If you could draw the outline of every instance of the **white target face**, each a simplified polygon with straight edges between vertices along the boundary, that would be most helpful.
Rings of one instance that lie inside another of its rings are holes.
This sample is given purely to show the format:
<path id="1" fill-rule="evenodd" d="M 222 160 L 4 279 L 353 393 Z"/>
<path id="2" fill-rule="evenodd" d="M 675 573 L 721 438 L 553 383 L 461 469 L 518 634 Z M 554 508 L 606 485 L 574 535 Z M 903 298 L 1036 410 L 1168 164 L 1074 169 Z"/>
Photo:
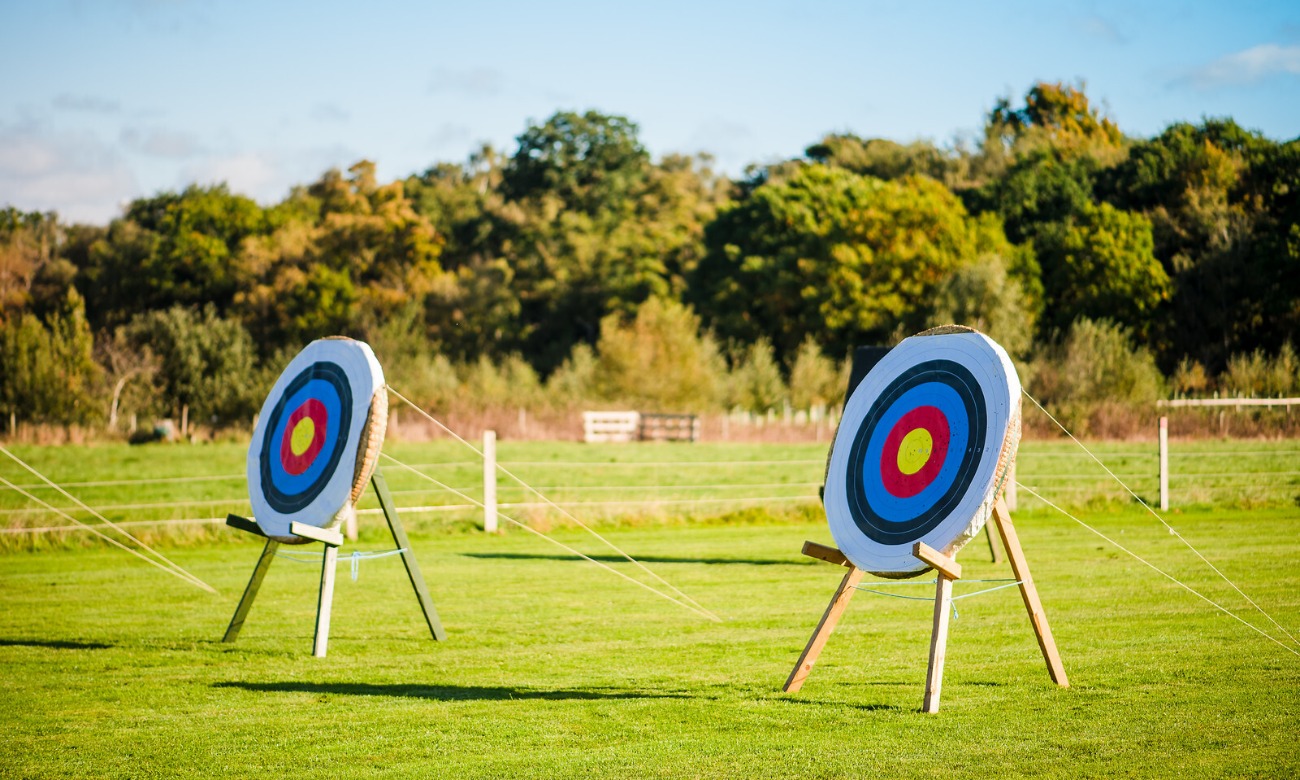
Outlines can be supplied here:
<path id="1" fill-rule="evenodd" d="M 254 519 L 267 536 L 288 536 L 292 521 L 325 528 L 337 523 L 337 515 L 351 501 L 359 448 L 365 445 L 363 435 L 374 394 L 385 386 L 382 370 L 368 344 L 350 339 L 321 339 L 310 344 L 292 360 L 273 387 L 262 408 L 248 453 L 247 474 Z"/>
<path id="2" fill-rule="evenodd" d="M 950 556 L 974 536 L 987 520 L 1018 443 L 1020 382 L 1006 352 L 989 338 L 974 331 L 912 336 L 888 352 L 852 393 L 833 444 L 823 499 L 831 532 L 840 550 L 860 569 L 885 576 L 912 576 L 928 568 L 912 554 L 918 540 Z M 1010 456 L 1001 458 L 1008 443 Z"/>

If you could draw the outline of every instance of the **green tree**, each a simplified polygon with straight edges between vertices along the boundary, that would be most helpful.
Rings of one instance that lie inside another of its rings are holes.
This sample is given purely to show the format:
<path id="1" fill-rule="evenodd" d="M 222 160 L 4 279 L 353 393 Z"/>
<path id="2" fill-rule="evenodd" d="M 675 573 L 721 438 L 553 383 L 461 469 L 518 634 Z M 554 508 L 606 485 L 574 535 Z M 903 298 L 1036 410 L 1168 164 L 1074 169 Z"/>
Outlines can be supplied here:
<path id="1" fill-rule="evenodd" d="M 1122 145 L 1123 137 L 1117 125 L 1090 104 L 1082 84 L 1075 86 L 1059 83 L 1039 82 L 1027 91 L 1024 106 L 1013 108 L 1008 99 L 1000 99 L 990 113 L 986 132 L 1000 140 L 1009 149 L 1046 143 L 1057 147 L 1084 151 L 1105 148 L 1117 149 Z"/>
<path id="2" fill-rule="evenodd" d="M 916 141 L 905 145 L 886 139 L 864 139 L 851 134 L 828 134 L 819 142 L 806 148 L 804 156 L 815 162 L 848 170 L 861 175 L 890 180 L 919 175 L 928 176 L 951 187 L 963 178 L 964 162 L 960 156 L 945 151 L 926 141 Z"/>
<path id="3" fill-rule="evenodd" d="M 788 393 L 770 343 L 765 338 L 761 338 L 741 350 L 735 361 L 729 377 L 728 408 L 736 408 L 760 414 L 781 408 L 787 399 Z"/>
<path id="4" fill-rule="evenodd" d="M 11 206 L 0 210 L 0 321 L 13 314 L 24 311 L 33 303 L 34 287 L 48 266 L 56 261 L 58 251 L 63 240 L 64 231 L 55 213 L 21 212 Z M 56 302 L 62 297 L 61 290 L 51 298 Z"/>
<path id="5" fill-rule="evenodd" d="M 40 423 L 71 424 L 86 423 L 100 416 L 95 400 L 102 371 L 93 358 L 93 339 L 85 315 L 84 302 L 75 290 L 67 289 L 62 307 L 48 313 L 45 321 L 28 312 L 0 323 L 0 410 L 16 419 Z"/>
<path id="6" fill-rule="evenodd" d="M 1296 224 L 1294 187 L 1300 184 L 1300 155 L 1293 144 L 1278 145 L 1227 120 L 1208 120 L 1199 125 L 1174 124 L 1156 138 L 1136 144 L 1127 159 L 1105 178 L 1105 197 L 1119 206 L 1145 214 L 1153 226 L 1154 252 L 1174 281 L 1169 318 L 1165 325 L 1165 360 L 1169 365 L 1181 355 L 1190 355 L 1214 371 L 1220 371 L 1229 355 L 1263 346 L 1274 348 L 1295 334 L 1300 318 L 1294 302 L 1300 292 L 1300 255 L 1290 248 L 1298 244 L 1288 237 Z"/>
<path id="7" fill-rule="evenodd" d="M 518 147 L 505 169 L 503 185 L 508 197 L 515 200 L 549 196 L 558 198 L 567 209 L 595 215 L 625 201 L 642 184 L 649 166 L 649 155 L 639 141 L 637 125 L 624 117 L 589 111 L 583 114 L 559 111 L 542 124 L 529 126 L 517 139 Z"/>
<path id="8" fill-rule="evenodd" d="M 1063 329 L 1079 317 L 1098 319 L 1108 317 L 1136 330 L 1143 338 L 1154 321 L 1157 310 L 1169 297 L 1170 285 L 1169 277 L 1154 256 L 1150 222 L 1140 214 L 1121 211 L 1104 203 L 1097 207 L 1089 206 L 1071 220 L 1041 226 L 1035 239 L 1048 302 L 1047 320 L 1050 325 Z"/>
<path id="9" fill-rule="evenodd" d="M 975 328 L 993 338 L 1011 355 L 1022 359 L 1028 356 L 1033 341 L 1034 331 L 1032 324 L 1035 318 L 1021 286 L 1010 279 L 1003 263 L 997 257 L 985 257 L 970 265 L 957 270 L 938 286 L 930 304 L 928 325 L 960 324 Z"/>
<path id="10" fill-rule="evenodd" d="M 191 186 L 180 193 L 168 192 L 131 202 L 115 230 L 112 226 L 102 245 L 92 249 L 91 258 L 97 263 L 85 271 L 82 290 L 103 302 L 96 310 L 97 322 L 109 325 L 123 322 L 136 312 L 175 306 L 212 305 L 222 312 L 227 311 L 244 281 L 238 259 L 240 247 L 246 238 L 266 234 L 273 228 L 262 209 L 252 199 L 231 193 L 224 184 L 209 187 Z"/>
<path id="11" fill-rule="evenodd" d="M 952 193 L 935 181 L 921 176 L 886 182 L 819 165 L 809 165 L 787 181 L 762 185 L 741 201 L 722 211 L 706 232 L 708 253 L 692 280 L 691 298 L 723 337 L 746 343 L 768 337 L 781 359 L 787 359 L 809 335 L 829 352 L 846 354 L 853 345 L 886 341 L 898 329 L 918 330 L 923 326 L 935 289 L 954 272 L 987 255 L 1008 261 L 1017 256 L 994 218 L 972 219 Z"/>
<path id="12" fill-rule="evenodd" d="M 609 400 L 630 404 L 644 411 L 675 412 L 700 412 L 716 407 L 725 368 L 715 343 L 709 337 L 700 335 L 698 317 L 678 303 L 652 298 L 643 303 L 630 323 L 611 313 L 602 321 L 600 338 L 596 348 L 598 356 L 595 378 L 601 396 Z"/>
<path id="13" fill-rule="evenodd" d="M 799 346 L 789 370 L 789 388 L 791 404 L 794 408 L 804 410 L 820 409 L 825 410 L 842 402 L 847 386 L 847 376 L 832 360 L 826 357 L 813 339 L 808 336 Z"/>
<path id="14" fill-rule="evenodd" d="M 1127 330 L 1113 322 L 1081 318 L 1072 324 L 1065 336 L 1042 351 L 1031 372 L 1030 393 L 1073 432 L 1084 434 L 1099 430 L 1108 414 L 1121 410 L 1129 414 L 1133 408 L 1153 408 L 1155 401 L 1164 395 L 1164 380 L 1149 349 L 1134 345 Z"/>
<path id="15" fill-rule="evenodd" d="M 246 423 L 258 409 L 269 383 L 257 366 L 255 348 L 251 337 L 238 321 L 220 317 L 214 306 L 206 306 L 200 311 L 175 305 L 170 309 L 139 314 L 124 328 L 124 339 L 137 349 L 154 357 L 160 369 L 156 375 L 158 395 L 167 413 L 179 417 L 187 408 L 190 421 L 208 422 L 217 427 Z"/>

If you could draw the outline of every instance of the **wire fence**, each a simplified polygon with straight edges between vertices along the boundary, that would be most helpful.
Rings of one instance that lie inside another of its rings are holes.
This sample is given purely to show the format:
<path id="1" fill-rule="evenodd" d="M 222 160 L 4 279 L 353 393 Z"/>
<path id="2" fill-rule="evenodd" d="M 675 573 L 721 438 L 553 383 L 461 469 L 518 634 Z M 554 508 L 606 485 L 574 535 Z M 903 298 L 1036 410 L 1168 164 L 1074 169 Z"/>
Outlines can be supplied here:
<path id="1" fill-rule="evenodd" d="M 565 509 L 608 515 L 661 514 L 717 515 L 757 506 L 785 507 L 818 504 L 826 463 L 825 456 L 751 459 L 699 458 L 688 446 L 670 451 L 681 459 L 642 457 L 667 452 L 655 444 L 604 445 L 591 457 L 550 460 L 502 458 L 500 465 L 526 482 L 531 490 L 501 475 L 496 486 L 497 507 L 504 513 L 545 513 L 548 507 L 532 490 Z M 1300 441 L 1273 442 L 1205 442 L 1171 446 L 1169 454 L 1169 492 L 1172 505 L 1211 504 L 1242 506 L 1289 505 L 1300 502 Z M 177 474 L 59 482 L 63 487 L 114 522 L 126 526 L 195 526 L 223 524 L 227 513 L 251 515 L 243 472 L 189 476 Z M 1119 484 L 1077 447 L 1063 443 L 1030 442 L 1022 445 L 1017 465 L 1016 481 L 1055 502 L 1075 506 L 1101 502 L 1133 500 L 1125 485 L 1154 507 L 1159 499 L 1159 459 L 1153 443 L 1097 444 L 1092 450 L 1124 484 Z M 86 513 L 42 483 L 10 481 L 49 502 L 55 509 L 36 506 L 13 490 L 0 488 L 0 535 L 26 535 L 80 530 L 58 512 L 85 519 Z M 390 470 L 386 475 L 403 516 L 482 518 L 481 508 L 400 470 Z M 426 460 L 409 464 L 468 496 L 482 497 L 484 484 L 482 460 Z M 380 512 L 369 490 L 358 509 L 362 517 Z M 1017 495 L 1020 510 L 1042 504 L 1027 492 Z M 819 454 L 816 448 L 803 447 L 798 454 Z"/>

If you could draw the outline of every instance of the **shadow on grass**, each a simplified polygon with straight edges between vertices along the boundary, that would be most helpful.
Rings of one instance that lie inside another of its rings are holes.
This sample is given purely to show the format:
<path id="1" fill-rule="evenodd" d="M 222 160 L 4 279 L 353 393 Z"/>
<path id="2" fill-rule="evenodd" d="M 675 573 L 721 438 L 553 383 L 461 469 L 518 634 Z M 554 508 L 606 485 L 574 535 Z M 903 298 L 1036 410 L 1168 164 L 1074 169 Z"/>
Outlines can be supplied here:
<path id="1" fill-rule="evenodd" d="M 473 686 L 342 683 L 280 682 L 220 682 L 212 685 L 217 688 L 235 688 L 259 692 L 279 692 L 415 698 L 448 701 L 568 700 L 673 699 L 700 698 L 683 693 L 658 693 L 639 691 L 600 689 L 576 690 L 556 690 L 487 686 Z"/>
<path id="2" fill-rule="evenodd" d="M 816 561 L 781 559 L 696 558 L 667 556 L 640 556 L 635 559 L 642 563 L 672 563 L 716 565 L 733 564 L 756 566 L 781 565 L 792 565 L 796 566 L 815 565 Z M 568 561 L 579 560 L 573 555 L 514 553 L 494 553 L 469 552 L 459 554 L 465 557 L 485 559 Z M 626 558 L 621 555 L 588 555 L 594 560 L 606 563 L 626 562 Z"/>
<path id="3" fill-rule="evenodd" d="M 910 710 L 902 706 L 887 704 L 873 704 L 855 703 L 840 701 L 831 701 L 783 697 L 778 700 L 787 704 L 810 705 L 825 707 L 846 708 L 869 712 L 883 711 L 888 712 L 903 712 Z"/>
<path id="4" fill-rule="evenodd" d="M 87 650 L 108 649 L 114 645 L 97 642 L 84 642 L 68 640 L 11 639 L 0 638 L 0 646 L 17 646 L 38 647 L 54 649 Z"/>

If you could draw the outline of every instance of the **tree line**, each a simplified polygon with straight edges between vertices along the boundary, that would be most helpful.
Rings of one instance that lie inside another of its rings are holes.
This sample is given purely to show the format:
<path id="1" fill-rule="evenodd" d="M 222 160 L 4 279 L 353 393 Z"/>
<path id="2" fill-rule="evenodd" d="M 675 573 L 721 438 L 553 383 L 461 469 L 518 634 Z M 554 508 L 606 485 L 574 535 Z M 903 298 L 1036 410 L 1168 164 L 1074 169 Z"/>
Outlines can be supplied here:
<path id="1" fill-rule="evenodd" d="M 735 180 L 714 171 L 708 156 L 650 156 L 627 117 L 562 111 L 525 129 L 509 153 L 485 146 L 461 163 L 441 163 L 401 180 L 380 183 L 369 160 L 294 188 L 283 201 L 265 207 L 219 183 L 134 200 L 108 226 L 65 224 L 55 214 L 0 210 L 0 410 L 15 421 L 119 425 L 125 412 L 177 416 L 182 409 L 215 426 L 246 423 L 287 358 L 315 337 L 342 334 L 370 340 L 390 374 L 430 405 L 631 403 L 667 411 L 831 405 L 842 390 L 845 357 L 853 345 L 890 343 L 930 325 L 955 321 L 981 328 L 1005 346 L 1046 400 L 1065 406 L 1082 398 L 1146 399 L 1166 391 L 1296 392 L 1295 343 L 1300 332 L 1300 140 L 1276 142 L 1223 118 L 1171 125 L 1154 138 L 1130 138 L 1089 102 L 1080 85 L 1038 83 L 1019 100 L 998 100 L 977 141 L 949 146 L 830 134 L 783 162 L 753 166 Z M 1109 366 L 1092 389 L 1071 366 Z"/>

